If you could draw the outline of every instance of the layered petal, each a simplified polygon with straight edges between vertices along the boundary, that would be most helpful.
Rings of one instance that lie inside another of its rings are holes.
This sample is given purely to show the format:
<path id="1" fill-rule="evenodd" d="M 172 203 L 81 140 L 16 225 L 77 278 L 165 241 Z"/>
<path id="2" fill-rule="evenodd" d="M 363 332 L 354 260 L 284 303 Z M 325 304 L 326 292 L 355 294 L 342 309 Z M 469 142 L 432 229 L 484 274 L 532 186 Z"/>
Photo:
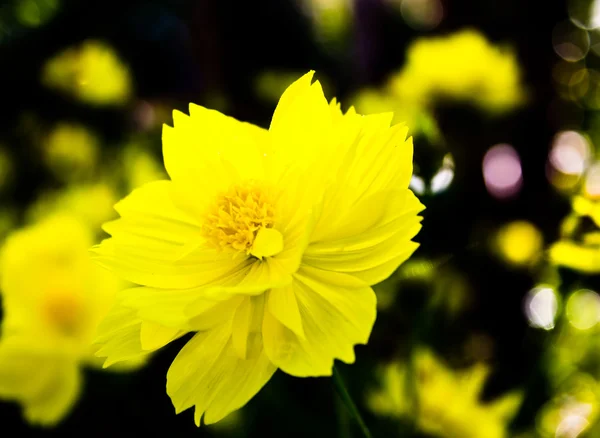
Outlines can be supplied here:
<path id="1" fill-rule="evenodd" d="M 183 289 L 175 289 L 144 287 L 137 287 L 126 289 L 119 294 L 119 305 L 124 308 L 131 309 L 136 318 L 170 328 L 185 331 L 205 330 L 229 319 L 239 304 L 242 297 L 260 295 L 269 289 L 286 285 L 292 281 L 292 277 L 278 265 L 277 260 L 267 259 L 242 266 L 236 271 L 226 277 L 197 288 Z"/>
<path id="2" fill-rule="evenodd" d="M 219 192 L 225 191 L 231 186 L 243 180 L 262 180 L 265 175 L 266 160 L 270 160 L 267 131 L 252 124 L 244 123 L 215 111 L 190 103 L 190 117 L 178 111 L 173 112 L 174 127 L 163 125 L 163 153 L 166 170 L 175 184 L 175 196 L 178 204 L 191 212 L 202 214 L 205 207 Z"/>
<path id="3" fill-rule="evenodd" d="M 287 272 L 292 273 L 297 270 L 301 262 L 302 256 L 308 244 L 317 215 L 323 191 L 314 180 L 307 180 L 304 173 L 292 168 L 288 170 L 286 175 L 279 184 L 281 188 L 276 205 L 276 220 L 274 227 L 282 233 L 284 242 L 283 250 L 272 258 Z"/>
<path id="4" fill-rule="evenodd" d="M 276 370 L 264 352 L 259 334 L 253 335 L 248 341 L 248 354 L 246 358 L 240 358 L 231 337 L 232 331 L 231 321 L 207 331 L 197 333 L 184 347 L 175 359 L 167 374 L 167 391 L 178 413 L 195 405 L 195 421 L 199 426 L 203 416 L 206 424 L 215 423 L 247 403 L 266 383 Z"/>
<path id="5" fill-rule="evenodd" d="M 300 78 L 287 88 L 280 99 L 273 115 L 269 130 L 272 143 L 273 153 L 277 163 L 283 167 L 293 164 L 304 170 L 309 170 L 323 152 L 323 148 L 333 126 L 333 115 L 324 96 L 322 88 L 319 82 L 311 83 L 314 74 L 312 70 Z"/>
<path id="6" fill-rule="evenodd" d="M 266 353 L 274 364 L 287 373 L 299 377 L 331 375 L 334 359 L 339 359 L 347 363 L 354 363 L 354 345 L 367 343 L 376 316 L 376 296 L 370 287 L 350 275 L 322 270 L 303 265 L 295 276 L 295 280 L 292 284 L 293 291 L 272 290 L 268 299 L 269 304 L 264 314 L 263 329 L 263 339 Z M 271 304 L 272 297 L 286 295 L 290 302 L 292 293 L 298 307 L 300 323 L 292 307 L 282 309 L 280 305 Z M 301 325 L 304 336 L 298 336 Z"/>
<path id="7" fill-rule="evenodd" d="M 343 272 L 353 275 L 369 284 L 375 284 L 385 279 L 414 252 L 418 245 L 410 240 L 419 232 L 421 217 L 416 215 L 424 208 L 410 190 L 402 191 L 382 191 L 368 197 L 356 205 L 354 213 L 343 218 L 336 228 L 329 233 L 328 239 L 311 243 L 304 254 L 302 263 L 329 271 Z"/>
<path id="8" fill-rule="evenodd" d="M 99 326 L 96 338 L 94 342 L 97 347 L 95 356 L 106 358 L 103 367 L 105 368 L 119 362 L 139 360 L 184 334 L 184 331 L 163 326 L 142 320 L 137 316 L 136 311 L 116 304 Z"/>
<path id="9" fill-rule="evenodd" d="M 112 237 L 93 249 L 95 261 L 128 280 L 141 285 L 159 288 L 181 289 L 197 287 L 217 280 L 240 268 L 247 260 L 243 258 L 234 259 L 230 254 L 218 251 L 205 245 L 198 222 L 173 204 L 172 197 L 172 183 L 168 181 L 160 181 L 150 183 L 136 190 L 115 206 L 122 218 L 105 225 L 105 229 Z"/>
<path id="10" fill-rule="evenodd" d="M 396 125 L 390 128 L 391 114 L 384 114 L 369 116 L 360 116 L 349 114 L 342 118 L 343 122 L 338 125 L 340 130 L 338 151 L 332 158 L 332 163 L 328 165 L 333 177 L 325 191 L 319 217 L 311 238 L 311 242 L 333 240 L 338 237 L 339 227 L 343 229 L 348 221 L 355 222 L 359 215 L 368 220 L 362 227 L 355 229 L 356 233 L 369 229 L 372 222 L 384 205 L 381 193 L 388 193 L 392 191 L 402 191 L 407 189 L 412 173 L 412 139 L 406 140 L 407 128 L 402 125 Z"/>

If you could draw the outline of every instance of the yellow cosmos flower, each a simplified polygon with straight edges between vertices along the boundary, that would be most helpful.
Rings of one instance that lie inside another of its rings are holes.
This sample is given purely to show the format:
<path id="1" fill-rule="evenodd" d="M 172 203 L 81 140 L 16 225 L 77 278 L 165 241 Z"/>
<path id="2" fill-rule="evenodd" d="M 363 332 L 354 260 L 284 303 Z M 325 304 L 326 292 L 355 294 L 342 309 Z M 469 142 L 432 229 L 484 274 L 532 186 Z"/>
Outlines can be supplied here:
<path id="1" fill-rule="evenodd" d="M 371 409 L 378 414 L 398 418 L 414 417 L 417 425 L 423 431 L 434 436 L 452 438 L 501 438 L 508 437 L 506 427 L 520 406 L 522 398 L 521 394 L 516 392 L 506 395 L 499 399 L 486 404 L 479 400 L 489 370 L 486 366 L 479 364 L 460 372 L 453 371 L 445 366 L 440 360 L 427 350 L 420 350 L 414 356 L 414 379 L 407 376 L 408 371 L 405 364 L 398 362 L 390 363 L 383 371 L 382 388 L 369 394 L 368 403 Z M 410 382 L 414 382 L 414 390 L 406 385 Z M 415 401 L 411 401 L 410 392 L 414 392 Z"/>
<path id="2" fill-rule="evenodd" d="M 469 103 L 493 115 L 512 110 L 526 102 L 526 92 L 523 85 L 518 61 L 512 50 L 492 44 L 479 31 L 466 29 L 447 36 L 418 38 L 407 48 L 407 61 L 401 69 L 390 77 L 381 90 L 367 89 L 362 90 L 354 96 L 353 102 L 358 110 L 366 114 L 393 110 L 397 119 L 406 122 L 414 134 L 423 134 L 434 141 L 439 141 L 440 133 L 434 118 L 431 114 L 437 103 L 443 100 Z"/>
<path id="3" fill-rule="evenodd" d="M 105 222 L 116 217 L 113 207 L 118 198 L 117 191 L 109 184 L 105 182 L 98 182 L 90 184 L 82 184 L 74 185 L 58 191 L 51 191 L 44 193 L 30 205 L 26 213 L 27 219 L 32 222 L 66 212 L 70 215 L 89 227 L 93 233 L 102 233 L 101 225 Z"/>
<path id="4" fill-rule="evenodd" d="M 93 172 L 96 165 L 99 153 L 99 142 L 97 137 L 85 127 L 81 125 L 66 123 L 59 123 L 49 133 L 44 144 L 43 157 L 46 164 L 55 176 L 61 180 L 69 182 L 86 179 L 90 177 Z"/>
<path id="5" fill-rule="evenodd" d="M 362 89 L 352 99 L 353 104 L 361 113 L 368 114 L 373 114 L 390 111 L 394 112 L 394 120 L 399 121 L 401 120 L 409 126 L 414 135 L 425 130 L 424 119 L 426 119 L 428 110 L 422 101 L 418 101 L 414 102 L 402 97 L 394 95 L 390 90 Z"/>
<path id="6" fill-rule="evenodd" d="M 0 284 L 2 293 L 3 317 L 0 341 L 0 398 L 18 402 L 22 407 L 25 418 L 32 423 L 51 426 L 66 416 L 77 399 L 81 388 L 81 369 L 83 365 L 99 366 L 90 346 L 98 323 L 108 312 L 117 291 L 123 287 L 123 282 L 91 262 L 88 255 L 89 245 L 93 244 L 93 236 L 87 228 L 68 216 L 55 216 L 33 226 L 15 232 L 9 236 L 1 252 L 0 267 Z"/>
<path id="7" fill-rule="evenodd" d="M 343 115 L 335 101 L 328 105 L 318 81 L 312 84 L 312 71 L 293 83 L 282 95 L 268 131 L 196 105 L 190 105 L 190 116 L 174 111 L 174 127 L 163 127 L 164 162 L 171 181 L 152 182 L 136 190 L 115 206 L 121 218 L 104 226 L 112 237 L 95 249 L 96 261 L 142 287 L 125 290 L 118 299 L 118 304 L 99 328 L 99 356 L 106 358 L 105 366 L 158 349 L 186 332 L 197 332 L 176 357 L 167 374 L 167 391 L 178 413 L 195 405 L 195 422 L 215 423 L 247 403 L 278 369 L 296 377 L 330 376 L 335 358 L 351 364 L 355 359 L 354 345 L 367 343 L 376 315 L 376 298 L 370 286 L 388 277 L 419 246 L 410 240 L 419 232 L 421 204 L 408 188 L 412 170 L 412 143 L 404 126 L 390 126 L 391 114 L 360 116 L 352 110 Z"/>
<path id="8" fill-rule="evenodd" d="M 395 95 L 408 99 L 412 102 L 426 102 L 436 98 L 446 98 L 474 103 L 484 109 L 493 112 L 500 112 L 512 109 L 524 102 L 525 94 L 521 81 L 521 75 L 519 65 L 514 53 L 506 48 L 498 47 L 488 42 L 484 35 L 474 30 L 467 29 L 448 36 L 419 39 L 410 46 L 407 53 L 407 63 L 399 73 L 390 80 L 390 88 Z"/>
<path id="9" fill-rule="evenodd" d="M 42 80 L 45 85 L 62 92 L 85 103 L 97 105 L 109 105 L 122 104 L 128 101 L 132 93 L 132 80 L 129 70 L 122 62 L 111 47 L 100 41 L 89 40 L 84 42 L 81 46 L 69 48 L 61 52 L 47 62 L 42 70 Z"/>

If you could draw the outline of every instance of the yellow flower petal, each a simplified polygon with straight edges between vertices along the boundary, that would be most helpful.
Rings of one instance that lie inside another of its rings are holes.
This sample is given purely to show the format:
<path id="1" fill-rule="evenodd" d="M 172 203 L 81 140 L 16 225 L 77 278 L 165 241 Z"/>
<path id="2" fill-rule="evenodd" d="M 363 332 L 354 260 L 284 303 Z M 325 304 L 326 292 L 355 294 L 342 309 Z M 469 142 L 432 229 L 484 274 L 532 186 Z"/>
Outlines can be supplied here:
<path id="1" fill-rule="evenodd" d="M 205 331 L 221 325 L 233 318 L 238 308 L 246 301 L 247 297 L 237 296 L 233 296 L 232 298 L 218 302 L 202 298 L 189 305 L 187 311 L 194 316 L 190 317 L 189 326 L 193 331 Z"/>
<path id="2" fill-rule="evenodd" d="M 163 289 L 144 287 L 125 289 L 120 295 L 120 305 L 125 308 L 134 309 L 138 318 L 172 328 L 185 328 L 192 316 L 186 311 L 187 307 L 195 302 L 199 299 L 199 289 Z M 203 306 L 214 306 L 225 299 L 214 300 L 202 299 Z"/>
<path id="3" fill-rule="evenodd" d="M 78 397 L 81 384 L 79 371 L 76 358 L 56 352 L 51 346 L 41 346 L 38 338 L 30 339 L 22 337 L 5 337 L 0 344 L 0 399 L 16 401 L 22 405 L 25 416 L 30 423 L 44 425 L 54 425 L 67 415 Z"/>
<path id="4" fill-rule="evenodd" d="M 233 411 L 239 409 L 262 388 L 276 370 L 262 350 L 259 338 L 253 338 L 252 342 L 258 345 L 253 354 L 246 359 L 239 358 L 231 340 L 231 324 L 224 324 L 214 329 L 196 334 L 183 348 L 175 359 L 167 374 L 167 391 L 178 413 L 195 405 L 195 421 L 199 426 L 203 415 L 205 424 L 215 423 Z"/>
<path id="5" fill-rule="evenodd" d="M 302 318 L 300 314 L 299 305 L 295 293 L 295 288 L 293 284 L 287 286 L 273 289 L 269 291 L 267 300 L 268 310 L 277 320 L 295 334 L 301 338 L 304 338 L 304 331 L 302 325 Z"/>
<path id="6" fill-rule="evenodd" d="M 262 261 L 255 261 L 248 266 L 229 277 L 202 288 L 198 289 L 200 298 L 203 299 L 221 300 L 234 295 L 259 295 L 270 289 L 287 285 L 292 282 L 292 277 L 284 268 L 277 258 L 268 258 Z M 193 314 L 190 307 L 187 314 Z"/>
<path id="7" fill-rule="evenodd" d="M 221 253 L 204 245 L 200 227 L 194 220 L 173 204 L 171 196 L 172 184 L 166 180 L 150 183 L 136 190 L 116 206 L 122 218 L 105 225 L 105 229 L 113 236 L 94 249 L 94 257 L 97 262 L 128 280 L 145 286 L 181 289 L 201 286 L 226 275 L 237 268 L 244 260 L 233 260 L 230 254 Z"/>
<path id="8" fill-rule="evenodd" d="M 177 187 L 178 200 L 193 212 L 202 214 L 207 202 L 211 201 L 217 193 L 225 191 L 235 183 L 250 179 L 260 180 L 264 178 L 267 157 L 265 151 L 267 147 L 266 131 L 256 126 L 246 123 L 194 104 L 190 104 L 190 117 L 176 110 L 173 114 L 175 127 L 163 126 L 163 153 L 166 170 Z"/>
<path id="9" fill-rule="evenodd" d="M 282 96 L 273 115 L 269 131 L 272 139 L 274 152 L 282 157 L 282 162 L 288 162 L 307 170 L 314 164 L 323 153 L 324 148 L 322 146 L 332 128 L 332 114 L 319 82 L 311 83 L 314 72 L 311 71 L 289 86 Z"/>
<path id="10" fill-rule="evenodd" d="M 217 318 L 216 323 L 224 322 L 230 315 L 226 311 L 234 311 L 240 300 L 228 302 L 237 295 L 258 295 L 271 288 L 289 284 L 292 280 L 291 276 L 281 269 L 276 260 L 270 259 L 260 263 L 248 263 L 230 275 L 199 288 L 181 289 L 174 289 L 143 287 L 130 288 L 121 292 L 120 297 L 121 306 L 136 310 L 137 317 L 168 327 L 193 330 L 203 330 L 214 325 L 213 321 Z M 208 311 L 215 315 L 209 318 Z M 207 321 L 211 321 L 207 327 Z"/>
<path id="11" fill-rule="evenodd" d="M 162 347 L 183 334 L 185 334 L 177 328 L 173 328 L 162 326 L 153 322 L 147 321 L 143 321 L 141 325 L 140 336 L 141 348 L 146 351 L 153 351 Z"/>
<path id="12" fill-rule="evenodd" d="M 264 310 L 264 295 L 254 297 L 245 297 L 237 309 L 232 324 L 232 343 L 239 357 L 246 360 L 253 353 L 248 349 L 257 347 L 247 344 L 251 341 L 253 336 L 261 333 L 261 328 Z"/>
<path id="13" fill-rule="evenodd" d="M 283 235 L 277 230 L 273 228 L 261 228 L 256 235 L 250 254 L 261 260 L 265 257 L 271 257 L 277 255 L 282 251 L 284 246 L 283 241 Z"/>
<path id="14" fill-rule="evenodd" d="M 175 338 L 184 334 L 182 331 L 175 334 L 171 331 L 172 338 L 165 335 L 166 327 L 162 332 L 160 338 L 155 338 L 151 342 L 148 339 L 142 347 L 142 324 L 148 324 L 137 317 L 135 310 L 126 308 L 116 304 L 98 328 L 98 333 L 94 343 L 97 346 L 96 357 L 106 357 L 103 367 L 105 368 L 116 363 L 131 360 L 137 360 L 144 357 L 153 351 L 162 347 Z M 151 326 L 147 326 L 145 335 L 147 336 Z"/>
<path id="15" fill-rule="evenodd" d="M 349 275 L 325 271 L 303 266 L 296 275 L 292 285 L 298 304 L 305 337 L 300 338 L 275 318 L 269 310 L 265 312 L 263 326 L 263 335 L 265 350 L 273 363 L 287 373 L 299 377 L 331 375 L 334 359 L 339 359 L 347 363 L 353 363 L 355 359 L 353 348 L 355 344 L 366 344 L 375 320 L 376 308 L 376 298 L 372 289 Z"/>
<path id="16" fill-rule="evenodd" d="M 420 230 L 420 217 L 416 215 L 423 207 L 411 191 L 393 192 L 393 195 L 386 195 L 387 200 L 383 202 L 379 195 L 375 196 L 377 202 L 367 202 L 370 206 L 369 215 L 378 219 L 376 223 L 372 223 L 368 230 L 357 232 L 358 228 L 362 227 L 361 220 L 366 216 L 363 212 L 366 207 L 360 203 L 357 206 L 355 215 L 348 218 L 345 230 L 335 233 L 340 237 L 331 241 L 323 241 L 312 243 L 305 252 L 303 263 L 326 270 L 349 273 L 370 284 L 375 284 L 385 279 L 404 261 L 414 252 L 418 245 L 410 241 Z"/>
<path id="17" fill-rule="evenodd" d="M 328 167 L 335 176 L 325 192 L 321 207 L 320 216 L 311 237 L 311 242 L 335 239 L 343 235 L 368 230 L 377 219 L 379 213 L 386 205 L 383 198 L 387 192 L 407 190 L 412 172 L 412 139 L 406 140 L 407 128 L 401 125 L 390 127 L 391 114 L 360 117 L 344 117 L 350 125 L 343 125 L 342 133 L 351 136 L 344 141 L 345 145 L 337 151 Z M 355 225 L 347 229 L 350 224 Z"/>
<path id="18" fill-rule="evenodd" d="M 277 216 L 274 228 L 280 231 L 283 237 L 283 250 L 273 257 L 287 272 L 291 273 L 296 271 L 300 265 L 304 250 L 308 244 L 311 233 L 314 226 L 316 214 L 318 207 L 319 197 L 314 196 L 316 181 L 306 181 L 302 174 L 296 171 L 288 170 L 283 180 L 279 184 L 281 188 L 280 201 L 277 206 Z"/>

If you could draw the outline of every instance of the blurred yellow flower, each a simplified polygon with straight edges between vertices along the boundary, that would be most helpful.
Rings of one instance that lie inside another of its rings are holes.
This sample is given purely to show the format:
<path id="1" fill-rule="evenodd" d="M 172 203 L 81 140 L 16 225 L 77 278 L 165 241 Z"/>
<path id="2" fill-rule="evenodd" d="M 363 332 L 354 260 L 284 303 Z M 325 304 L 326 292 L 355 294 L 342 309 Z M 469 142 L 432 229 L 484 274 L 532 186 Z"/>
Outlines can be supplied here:
<path id="1" fill-rule="evenodd" d="M 0 281 L 3 308 L 2 335 L 0 339 L 0 398 L 18 402 L 22 407 L 25 418 L 33 424 L 53 425 L 66 416 L 77 399 L 80 391 L 82 365 L 97 366 L 91 344 L 98 323 L 107 313 L 118 290 L 125 284 L 90 261 L 88 247 L 93 244 L 93 236 L 87 228 L 69 216 L 54 216 L 36 225 L 13 232 L 7 239 L 0 255 Z"/>
<path id="2" fill-rule="evenodd" d="M 509 48 L 498 47 L 488 42 L 484 36 L 475 30 L 468 29 L 446 36 L 421 38 L 411 43 L 407 51 L 407 61 L 400 71 L 391 76 L 382 90 L 365 89 L 359 92 L 352 100 L 358 111 L 368 114 L 373 112 L 394 111 L 398 120 L 405 121 L 414 132 L 426 134 L 434 140 L 439 136 L 435 122 L 429 114 L 437 102 L 441 100 L 468 102 L 494 114 L 514 109 L 525 102 L 526 93 L 521 82 L 521 74 L 516 56 Z"/>
<path id="3" fill-rule="evenodd" d="M 600 202 L 590 199 L 585 196 L 580 195 L 573 197 L 572 203 L 572 208 L 574 213 L 579 216 L 586 216 L 591 218 L 598 227 L 600 227 Z"/>
<path id="4" fill-rule="evenodd" d="M 132 80 L 129 70 L 122 62 L 112 48 L 103 42 L 92 40 L 84 41 L 79 47 L 68 48 L 47 61 L 42 71 L 42 82 L 47 86 L 62 92 L 85 103 L 97 105 L 110 105 L 126 103 L 130 99 L 132 92 Z"/>
<path id="5" fill-rule="evenodd" d="M 548 256 L 550 262 L 559 267 L 566 267 L 587 274 L 595 274 L 600 273 L 600 228 L 600 202 L 594 199 L 590 199 L 584 192 L 583 194 L 572 197 L 572 212 L 564 218 L 561 227 L 561 238 L 549 247 Z M 589 218 L 597 227 L 593 230 L 581 232 L 583 218 Z"/>
<path id="6" fill-rule="evenodd" d="M 409 369 L 406 364 L 394 362 L 386 366 L 383 372 L 382 388 L 370 393 L 367 401 L 372 411 L 381 415 L 397 418 L 413 418 L 419 428 L 425 433 L 440 437 L 455 438 L 499 438 L 508 437 L 507 426 L 520 407 L 522 396 L 519 392 L 510 393 L 492 402 L 482 403 L 479 398 L 489 371 L 486 366 L 478 364 L 464 371 L 454 371 L 446 367 L 440 360 L 427 350 L 418 350 L 413 357 L 413 369 Z"/>
<path id="7" fill-rule="evenodd" d="M 373 286 L 377 299 L 377 307 L 380 312 L 392 308 L 397 297 L 401 294 L 403 289 L 410 284 L 414 287 L 416 285 L 430 294 L 429 303 L 432 307 L 441 308 L 451 316 L 456 316 L 468 306 L 470 297 L 469 283 L 463 274 L 444 261 L 419 258 L 413 257 L 402 265 L 395 273 L 385 280 Z"/>
<path id="8" fill-rule="evenodd" d="M 43 146 L 43 158 L 47 166 L 58 179 L 69 182 L 78 181 L 92 176 L 98 159 L 99 149 L 98 138 L 84 126 L 76 124 L 66 123 L 59 123 L 48 133 Z"/>
<path id="9" fill-rule="evenodd" d="M 67 212 L 84 224 L 94 233 L 102 233 L 101 224 L 116 217 L 114 205 L 118 198 L 116 191 L 110 184 L 103 182 L 74 185 L 61 190 L 44 193 L 27 209 L 26 216 L 29 222 L 33 222 L 58 213 Z"/>
<path id="10" fill-rule="evenodd" d="M 508 262 L 517 266 L 530 266 L 539 260 L 542 254 L 543 238 L 539 229 L 529 222 L 525 221 L 515 221 L 505 225 L 497 232 L 495 241 L 499 254 Z"/>
<path id="11" fill-rule="evenodd" d="M 157 161 L 151 153 L 139 146 L 131 145 L 124 148 L 122 161 L 124 168 L 124 174 L 127 190 L 128 192 L 145 184 L 153 181 L 166 179 L 167 176 L 161 163 Z"/>
<path id="12" fill-rule="evenodd" d="M 408 188 L 412 172 L 412 143 L 404 126 L 390 126 L 392 115 L 359 116 L 352 110 L 344 115 L 335 101 L 328 105 L 319 82 L 312 83 L 312 71 L 289 86 L 280 99 L 269 130 L 235 120 L 216 111 L 190 104 L 190 116 L 174 111 L 175 128 L 163 127 L 163 156 L 171 181 L 152 182 L 136 190 L 115 206 L 121 218 L 104 226 L 112 237 L 95 249 L 96 261 L 142 287 L 125 290 L 98 332 L 99 356 L 107 358 L 105 366 L 158 349 L 186 332 L 197 332 L 176 357 L 167 374 L 167 391 L 178 413 L 195 405 L 195 423 L 213 424 L 248 403 L 278 368 L 295 377 L 330 376 L 335 358 L 351 364 L 355 360 L 354 345 L 367 343 L 376 315 L 376 298 L 370 286 L 387 278 L 419 246 L 410 240 L 421 230 L 419 212 L 424 208 Z"/>
<path id="13" fill-rule="evenodd" d="M 556 242 L 549 247 L 549 258 L 552 263 L 557 266 L 567 267 L 588 274 L 595 274 L 600 272 L 600 244 L 596 243 L 587 244 L 585 241 L 580 243 L 572 240 L 564 239 Z"/>
<path id="14" fill-rule="evenodd" d="M 360 90 L 353 98 L 352 102 L 359 112 L 366 114 L 375 114 L 390 111 L 394 111 L 394 120 L 404 122 L 415 132 L 422 132 L 424 128 L 421 123 L 423 118 L 427 117 L 426 108 L 419 102 L 414 102 L 395 96 L 388 91 L 381 91 L 371 88 Z"/>
<path id="15" fill-rule="evenodd" d="M 521 75 L 517 59 L 513 52 L 507 48 L 497 47 L 488 42 L 482 34 L 474 30 L 467 29 L 448 36 L 417 39 L 407 50 L 407 63 L 397 75 L 391 78 L 389 85 L 392 93 L 400 98 L 405 98 L 412 102 L 428 103 L 435 99 L 442 98 L 470 102 L 492 112 L 500 112 L 512 109 L 524 102 L 525 94 L 521 81 Z"/>

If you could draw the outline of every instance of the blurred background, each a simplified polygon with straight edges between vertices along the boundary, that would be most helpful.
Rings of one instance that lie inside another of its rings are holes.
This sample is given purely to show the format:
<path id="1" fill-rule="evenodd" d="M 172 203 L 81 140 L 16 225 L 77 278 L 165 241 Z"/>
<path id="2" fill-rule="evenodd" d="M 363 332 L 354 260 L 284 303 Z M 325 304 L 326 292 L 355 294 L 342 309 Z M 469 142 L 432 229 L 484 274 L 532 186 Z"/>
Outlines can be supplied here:
<path id="1" fill-rule="evenodd" d="M 337 366 L 374 436 L 474 438 L 600 437 L 600 151 L 600 0 L 536 2 L 509 0 L 371 0 L 150 1 L 4 0 L 0 5 L 0 239 L 5 250 L 0 269 L 4 318 L 0 346 L 18 326 L 36 339 L 10 351 L 0 349 L 0 435 L 5 436 L 139 436 L 146 434 L 218 437 L 258 437 L 272 432 L 289 437 L 360 437 L 360 432 L 340 401 L 329 378 L 296 379 L 279 372 L 247 406 L 217 425 L 196 429 L 191 411 L 176 415 L 165 390 L 166 370 L 186 339 L 178 340 L 143 363 L 115 371 L 102 369 L 85 350 L 87 332 L 72 317 L 101 318 L 101 306 L 77 295 L 28 300 L 29 314 L 12 289 L 31 297 L 79 271 L 83 284 L 100 284 L 90 269 L 74 262 L 56 269 L 57 253 L 70 261 L 79 242 L 97 243 L 106 236 L 99 226 L 116 215 L 111 206 L 134 188 L 165 176 L 161 158 L 161 125 L 170 122 L 173 108 L 186 112 L 190 101 L 267 128 L 279 96 L 290 82 L 314 68 L 328 98 L 337 97 L 345 111 L 353 104 L 360 113 L 395 111 L 395 121 L 408 123 L 415 142 L 415 172 L 410 186 L 426 206 L 418 251 L 390 279 L 377 286 L 379 312 L 369 345 L 356 347 L 357 363 Z M 57 374 L 39 377 L 64 340 L 75 341 L 82 343 L 71 356 L 73 398 L 53 402 Z M 46 405 L 64 405 L 60 412 L 43 412 L 37 389 L 23 395 L 24 384 L 40 380 Z M 48 222 L 58 215 L 76 220 L 78 225 Z M 57 329 L 52 335 L 40 320 Z"/>

